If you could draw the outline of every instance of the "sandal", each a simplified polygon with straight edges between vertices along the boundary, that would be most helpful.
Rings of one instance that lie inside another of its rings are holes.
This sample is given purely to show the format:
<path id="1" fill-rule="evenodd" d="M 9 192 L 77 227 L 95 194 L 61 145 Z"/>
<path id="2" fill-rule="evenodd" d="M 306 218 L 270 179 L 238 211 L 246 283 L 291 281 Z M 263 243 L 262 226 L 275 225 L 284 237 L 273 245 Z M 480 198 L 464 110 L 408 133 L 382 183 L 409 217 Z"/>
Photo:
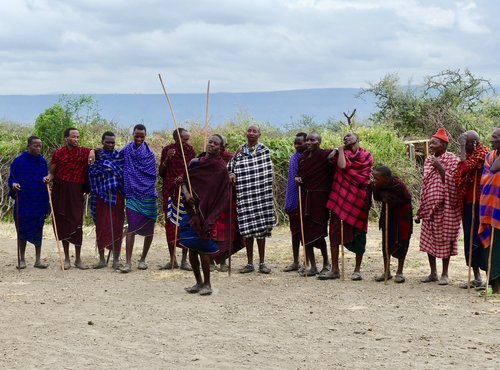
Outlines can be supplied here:
<path id="1" fill-rule="evenodd" d="M 301 276 L 309 276 L 307 277 L 311 276 L 315 276 L 318 275 L 318 271 L 316 270 L 307 269 L 307 270 L 301 272 L 300 275 Z"/>
<path id="2" fill-rule="evenodd" d="M 81 262 L 77 263 L 75 261 L 74 266 L 81 270 L 85 270 L 89 269 L 89 267 Z"/>
<path id="3" fill-rule="evenodd" d="M 265 263 L 259 263 L 259 273 L 267 274 L 271 273 L 271 269 L 267 267 Z"/>
<path id="4" fill-rule="evenodd" d="M 394 278 L 395 283 L 403 283 L 405 282 L 405 278 L 403 274 L 396 274 L 395 279 Z"/>
<path id="5" fill-rule="evenodd" d="M 463 289 L 472 288 L 477 288 L 481 286 L 483 281 L 474 279 L 475 280 L 470 281 L 470 284 L 466 283 L 468 282 L 464 282 L 460 284 L 459 283 L 459 288 Z"/>
<path id="6" fill-rule="evenodd" d="M 356 281 L 361 281 L 363 279 L 361 273 L 356 271 L 354 272 L 353 272 L 351 276 L 351 280 Z"/>
<path id="7" fill-rule="evenodd" d="M 138 265 L 138 269 L 140 270 L 144 270 L 148 269 L 148 266 L 145 261 L 140 261 Z"/>
<path id="8" fill-rule="evenodd" d="M 183 262 L 185 263 L 181 263 L 180 269 L 183 270 L 188 271 L 192 271 L 192 267 L 191 266 L 188 262 Z"/>
<path id="9" fill-rule="evenodd" d="M 166 263 L 165 265 L 159 266 L 159 270 L 168 270 L 172 269 L 172 263 L 170 262 Z M 179 267 L 179 266 L 177 262 L 175 262 L 174 265 L 174 269 L 180 268 Z"/>
<path id="10" fill-rule="evenodd" d="M 289 272 L 298 271 L 299 269 L 299 265 L 294 263 L 286 267 L 281 271 L 285 272 Z"/>
<path id="11" fill-rule="evenodd" d="M 132 271 L 131 266 L 128 264 L 124 264 L 126 265 L 120 266 L 118 270 L 123 273 L 128 273 Z"/>
<path id="12" fill-rule="evenodd" d="M 340 274 L 338 273 L 334 273 L 331 271 L 327 271 L 329 272 L 321 273 L 317 276 L 317 279 L 322 280 L 329 280 L 338 279 L 340 278 Z"/>
<path id="13" fill-rule="evenodd" d="M 438 280 L 437 276 L 433 275 L 428 275 L 428 276 L 421 279 L 420 281 L 423 283 L 427 283 L 434 282 L 438 281 Z"/>
<path id="14" fill-rule="evenodd" d="M 226 264 L 221 264 L 218 269 L 219 272 L 228 272 L 229 270 L 229 266 Z"/>
<path id="15" fill-rule="evenodd" d="M 374 279 L 376 282 L 381 282 L 385 281 L 385 274 L 381 274 L 382 275 L 375 276 Z M 392 275 L 388 275 L 387 278 L 387 280 L 389 280 L 393 278 L 393 276 Z"/>
<path id="16" fill-rule="evenodd" d="M 248 264 L 239 270 L 239 273 L 243 274 L 246 273 L 250 273 L 255 271 L 254 265 L 252 264 Z"/>
<path id="17" fill-rule="evenodd" d="M 442 276 L 439 280 L 437 284 L 443 286 L 448 285 L 449 283 L 449 278 L 446 276 Z"/>
<path id="18" fill-rule="evenodd" d="M 321 269 L 320 274 L 324 274 L 330 271 L 331 271 L 331 265 L 326 265 L 328 266 L 323 266 L 322 271 Z"/>
<path id="19" fill-rule="evenodd" d="M 212 294 L 213 292 L 210 286 L 204 286 L 199 290 L 199 294 L 203 296 L 207 296 Z"/>
<path id="20" fill-rule="evenodd" d="M 35 263 L 33 267 L 36 268 L 41 269 L 45 269 L 49 266 L 48 264 L 44 264 L 40 262 L 39 263 Z"/>
<path id="21" fill-rule="evenodd" d="M 185 291 L 191 294 L 194 294 L 200 292 L 201 287 L 197 284 L 196 284 L 191 287 L 188 287 L 184 288 Z"/>

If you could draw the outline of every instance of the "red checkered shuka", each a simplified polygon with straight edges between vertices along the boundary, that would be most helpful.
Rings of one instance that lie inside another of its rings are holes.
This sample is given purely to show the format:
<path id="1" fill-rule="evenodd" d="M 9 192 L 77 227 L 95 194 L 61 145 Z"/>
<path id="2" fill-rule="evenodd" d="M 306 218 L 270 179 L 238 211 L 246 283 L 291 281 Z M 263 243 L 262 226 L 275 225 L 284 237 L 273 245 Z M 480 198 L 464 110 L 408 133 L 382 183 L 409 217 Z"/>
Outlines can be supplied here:
<path id="1" fill-rule="evenodd" d="M 338 154 L 333 158 L 331 162 L 334 168 L 334 175 L 328 202 L 326 206 L 342 220 L 348 224 L 360 230 L 367 231 L 368 221 L 368 213 L 371 202 L 371 193 L 369 188 L 373 161 L 372 156 L 368 150 L 360 148 L 355 154 L 349 150 L 345 150 L 346 166 L 345 170 L 337 167 L 337 162 Z"/>
<path id="2" fill-rule="evenodd" d="M 88 160 L 90 149 L 83 147 L 77 147 L 70 150 L 66 145 L 56 150 L 53 154 L 51 163 L 56 165 L 55 177 L 58 179 L 69 182 L 78 183 L 86 183 L 87 181 Z"/>
<path id="3" fill-rule="evenodd" d="M 180 176 L 183 176 L 185 172 L 185 167 L 180 146 L 175 143 L 166 146 L 162 149 L 160 164 L 164 162 L 167 158 L 167 152 L 171 149 L 175 149 L 176 152 L 174 156 L 168 159 L 166 171 L 162 179 L 163 181 L 163 191 L 164 207 L 166 208 L 168 197 L 173 195 L 175 187 L 175 179 Z M 189 165 L 190 161 L 195 157 L 195 152 L 193 147 L 186 143 L 183 147 L 187 165 Z"/>
<path id="4" fill-rule="evenodd" d="M 427 157 L 424 164 L 424 175 L 420 198 L 420 207 L 417 213 L 422 222 L 420 241 L 420 251 L 426 252 L 437 258 L 449 258 L 450 256 L 457 255 L 457 242 L 461 225 L 461 215 L 458 203 L 458 199 L 455 178 L 459 160 L 457 156 L 450 152 L 446 152 L 438 158 L 445 171 L 445 181 L 444 184 L 439 173 L 432 165 L 434 156 Z"/>

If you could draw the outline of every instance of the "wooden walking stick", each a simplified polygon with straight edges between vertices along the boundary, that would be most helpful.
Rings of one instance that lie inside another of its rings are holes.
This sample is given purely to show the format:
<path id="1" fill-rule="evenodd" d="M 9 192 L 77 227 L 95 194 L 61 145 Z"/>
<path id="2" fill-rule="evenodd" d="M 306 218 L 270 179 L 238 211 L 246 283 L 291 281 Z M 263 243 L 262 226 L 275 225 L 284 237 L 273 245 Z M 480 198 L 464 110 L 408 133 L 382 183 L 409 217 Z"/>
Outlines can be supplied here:
<path id="1" fill-rule="evenodd" d="M 109 210 L 110 223 L 111 229 L 112 246 L 113 258 L 113 266 L 115 266 L 117 261 L 116 260 L 115 245 L 114 232 L 113 219 L 112 215 L 111 194 L 111 189 L 108 189 Z M 109 253 L 108 255 L 108 262 L 109 260 Z"/>
<path id="2" fill-rule="evenodd" d="M 192 189 L 188 170 L 188 167 L 186 159 L 179 129 L 175 116 L 175 114 L 167 92 L 163 82 L 162 79 L 161 74 L 159 74 L 159 79 L 166 99 L 169 106 L 173 121 L 176 129 L 182 156 L 186 174 L 189 192 L 192 193 Z M 192 208 L 195 209 L 195 207 Z"/>
<path id="3" fill-rule="evenodd" d="M 49 184 L 48 183 L 46 184 L 49 198 L 49 202 L 51 210 L 53 225 L 53 227 L 57 245 L 59 258 L 60 260 L 61 270 L 64 271 L 64 264 L 61 252 L 61 248 L 60 247 L 56 221 L 53 205 L 51 194 L 51 192 Z"/>
<path id="4" fill-rule="evenodd" d="M 473 203 L 472 204 L 471 217 L 472 221 L 471 221 L 469 241 L 468 268 L 468 273 L 467 288 L 469 294 L 470 292 L 471 278 L 472 262 L 472 258 L 473 252 L 472 254 L 473 246 L 473 239 L 475 219 L 476 192 L 477 180 L 477 171 L 474 171 Z"/>
<path id="5" fill-rule="evenodd" d="M 233 243 L 232 228 L 232 190 L 233 186 L 231 182 L 229 184 L 229 249 L 228 270 L 228 276 L 231 276 L 231 272 L 232 265 L 231 261 L 232 257 L 232 247 Z"/>
<path id="6" fill-rule="evenodd" d="M 492 225 L 491 228 L 492 228 L 491 239 L 489 249 L 488 263 L 488 267 L 486 281 L 485 300 L 486 302 L 487 300 L 488 292 L 490 276 L 491 272 L 492 258 L 492 254 L 494 242 L 494 235 L 495 229 Z"/>
<path id="7" fill-rule="evenodd" d="M 19 272 L 21 272 L 21 268 L 20 263 L 21 260 L 20 255 L 20 234 L 19 215 L 19 190 L 17 190 L 16 193 L 16 223 L 17 243 L 17 257 L 18 263 L 17 267 Z"/>
<path id="8" fill-rule="evenodd" d="M 303 218 L 303 211 L 301 195 L 302 194 L 301 185 L 298 185 L 299 201 L 299 216 L 301 232 L 301 236 L 304 254 L 304 276 L 307 281 L 307 264 L 308 264 L 306 247 L 304 231 Z"/>
<path id="9" fill-rule="evenodd" d="M 388 231 L 388 219 L 389 209 L 388 202 L 386 202 L 385 205 L 385 231 L 384 229 L 385 237 L 385 257 L 386 255 L 385 264 L 384 284 L 387 285 L 387 282 L 389 274 L 390 262 L 389 250 Z"/>
<path id="10" fill-rule="evenodd" d="M 204 140 L 204 145 L 203 150 L 205 150 L 207 144 L 208 134 L 209 121 L 208 117 L 209 105 L 209 100 L 210 84 L 210 80 L 208 80 L 207 90 L 206 99 L 205 119 L 205 124 L 204 131 L 205 135 Z"/>
<path id="11" fill-rule="evenodd" d="M 344 227 L 343 220 L 341 220 L 341 280 L 344 281 L 345 281 L 344 254 Z"/>
<path id="12" fill-rule="evenodd" d="M 173 271 L 175 266 L 176 260 L 176 247 L 177 249 L 179 223 L 180 223 L 179 219 L 180 207 L 181 189 L 182 185 L 179 185 L 178 189 L 177 204 L 175 229 L 174 244 L 174 251 L 173 255 L 171 259 L 171 268 Z"/>

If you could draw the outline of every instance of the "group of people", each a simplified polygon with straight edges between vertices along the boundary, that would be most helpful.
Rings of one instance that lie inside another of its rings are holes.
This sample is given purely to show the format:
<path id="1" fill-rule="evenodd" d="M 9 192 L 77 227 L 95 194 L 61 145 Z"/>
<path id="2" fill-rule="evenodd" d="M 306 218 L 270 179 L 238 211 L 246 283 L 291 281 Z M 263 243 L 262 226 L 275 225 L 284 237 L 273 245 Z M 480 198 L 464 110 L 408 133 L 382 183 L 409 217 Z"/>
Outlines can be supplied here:
<path id="1" fill-rule="evenodd" d="M 265 274 L 272 272 L 265 262 L 266 241 L 276 223 L 273 195 L 273 168 L 270 149 L 259 142 L 260 128 L 252 124 L 246 131 L 247 142 L 231 154 L 227 149 L 227 139 L 217 134 L 208 137 L 205 152 L 197 156 L 189 141 L 189 133 L 180 127 L 173 132 L 173 143 L 163 148 L 158 170 L 154 153 L 146 141 L 146 126 L 139 124 L 133 128 L 133 140 L 119 151 L 115 147 L 115 136 L 111 131 L 102 134 L 102 147 L 94 149 L 79 146 L 79 130 L 70 127 L 64 131 L 65 145 L 54 152 L 49 166 L 41 153 L 42 141 L 34 135 L 28 139 L 28 149 L 12 162 L 9 183 L 15 201 L 14 214 L 18 235 L 18 269 L 26 268 L 25 253 L 27 241 L 35 246 L 36 256 L 34 268 L 47 268 L 40 258 L 43 226 L 52 202 L 54 231 L 64 250 L 64 270 L 71 267 L 69 244 L 75 245 L 75 268 L 87 269 L 81 258 L 84 194 L 88 192 L 91 212 L 96 228 L 96 244 L 99 251 L 99 261 L 93 268 L 107 267 L 106 248 L 113 257 L 113 268 L 125 273 L 132 271 L 132 254 L 136 234 L 144 236 L 143 248 L 137 269 L 147 269 L 146 258 L 153 239 L 158 210 L 157 174 L 161 177 L 166 236 L 170 259 L 161 269 L 180 268 L 193 271 L 197 283 L 185 290 L 190 293 L 211 294 L 210 272 L 216 262 L 222 272 L 230 269 L 226 262 L 228 256 L 245 247 L 248 260 L 239 273 L 255 272 L 253 250 L 255 239 L 259 255 L 258 272 Z M 375 277 L 376 282 L 391 279 L 390 256 L 399 260 L 394 282 L 404 283 L 403 268 L 413 228 L 412 197 L 405 184 L 386 166 L 373 168 L 373 158 L 369 151 L 361 147 L 358 135 L 350 132 L 343 139 L 343 145 L 335 149 L 322 149 L 320 133 L 297 133 L 294 142 L 296 151 L 290 159 L 286 196 L 285 210 L 289 216 L 292 239 L 293 262 L 284 269 L 323 280 L 339 278 L 344 272 L 344 264 L 339 264 L 340 250 L 344 258 L 344 247 L 356 255 L 351 280 L 363 280 L 361 267 L 366 245 L 368 215 L 373 199 L 382 204 L 379 225 L 382 234 L 384 273 Z M 431 138 L 429 146 L 432 153 L 425 160 L 420 203 L 414 222 L 422 221 L 420 250 L 428 254 L 430 274 L 421 280 L 447 286 L 449 259 L 456 254 L 461 220 L 464 228 L 465 255 L 474 272 L 473 287 L 480 287 L 482 283 L 480 271 L 488 268 L 488 248 L 492 249 L 490 279 L 495 294 L 500 291 L 500 165 L 498 151 L 500 147 L 500 128 L 492 134 L 492 152 L 481 143 L 478 134 L 471 130 L 460 136 L 461 152 L 459 157 L 447 151 L 448 137 L 444 129 L 439 129 Z M 119 264 L 122 241 L 125 237 L 126 254 L 124 264 Z M 300 265 L 299 248 L 301 243 L 305 245 L 305 266 Z M 320 250 L 323 261 L 321 269 L 316 265 L 315 248 Z M 443 259 L 442 274 L 437 273 L 436 259 Z M 180 265 L 176 259 L 176 247 L 183 249 Z M 329 236 L 331 260 L 328 256 L 326 236 Z"/>

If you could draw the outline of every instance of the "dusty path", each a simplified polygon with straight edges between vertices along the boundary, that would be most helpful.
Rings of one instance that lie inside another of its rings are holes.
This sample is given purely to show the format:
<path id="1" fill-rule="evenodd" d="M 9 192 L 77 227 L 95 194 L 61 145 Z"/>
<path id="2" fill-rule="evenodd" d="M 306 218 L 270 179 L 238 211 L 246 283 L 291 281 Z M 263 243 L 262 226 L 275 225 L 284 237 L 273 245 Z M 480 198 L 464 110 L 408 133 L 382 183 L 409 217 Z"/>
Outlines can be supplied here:
<path id="1" fill-rule="evenodd" d="M 20 273 L 15 269 L 16 257 L 15 242 L 11 228 L 0 225 L 0 367 L 5 368 L 212 368 L 222 369 L 241 368 L 331 369 L 336 368 L 420 368 L 424 369 L 477 367 L 492 369 L 500 367 L 500 301 L 493 299 L 486 303 L 474 292 L 469 295 L 456 286 L 467 277 L 462 255 L 453 259 L 450 267 L 452 284 L 446 287 L 420 284 L 418 279 L 428 272 L 425 254 L 417 252 L 418 239 L 414 238 L 406 267 L 407 282 L 401 285 L 376 283 L 370 279 L 381 270 L 380 237 L 376 229 L 370 229 L 368 250 L 363 268 L 365 280 L 361 282 L 304 280 L 293 273 L 282 273 L 281 269 L 289 262 L 290 254 L 287 229 L 278 230 L 268 244 L 270 266 L 274 272 L 267 276 L 214 273 L 213 280 L 215 294 L 209 298 L 186 294 L 182 289 L 194 281 L 190 272 L 157 271 L 156 265 L 167 261 L 163 234 L 159 228 L 148 261 L 151 268 L 126 275 L 114 272 L 110 269 L 62 272 L 58 269 L 56 248 L 53 239 L 46 241 L 43 255 L 51 265 L 47 271 L 32 269 L 34 250 L 28 247 L 27 256 L 28 268 Z M 91 237 L 86 237 L 84 259 L 88 264 L 96 261 Z M 240 252 L 233 260 L 237 268 L 245 262 L 244 253 Z M 348 272 L 353 268 L 353 254 L 347 254 Z M 141 248 L 135 248 L 137 258 Z"/>

